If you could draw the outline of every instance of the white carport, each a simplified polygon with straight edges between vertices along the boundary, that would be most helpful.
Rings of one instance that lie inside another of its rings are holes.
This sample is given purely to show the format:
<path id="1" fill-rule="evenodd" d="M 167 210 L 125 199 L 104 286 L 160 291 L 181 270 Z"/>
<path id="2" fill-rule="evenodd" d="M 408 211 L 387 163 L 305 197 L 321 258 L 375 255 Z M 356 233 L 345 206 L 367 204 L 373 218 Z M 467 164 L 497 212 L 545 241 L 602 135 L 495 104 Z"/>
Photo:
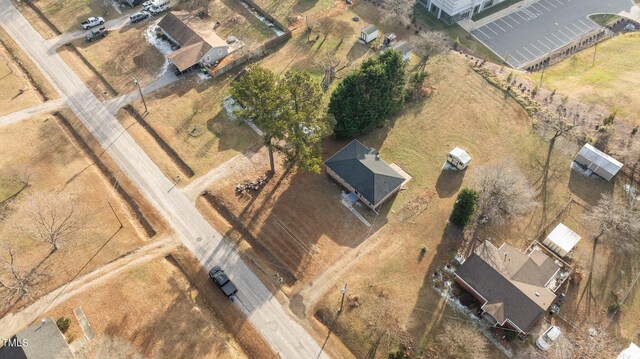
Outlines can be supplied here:
<path id="1" fill-rule="evenodd" d="M 576 233 L 566 226 L 560 222 L 555 228 L 545 239 L 543 242 L 544 245 L 557 254 L 563 257 L 567 255 L 575 246 L 580 240 L 581 236 Z"/>
<path id="2" fill-rule="evenodd" d="M 608 181 L 612 179 L 622 167 L 623 164 L 610 156 L 587 143 L 582 148 L 576 156 L 574 160 L 577 163 L 583 166 L 594 173 Z"/>

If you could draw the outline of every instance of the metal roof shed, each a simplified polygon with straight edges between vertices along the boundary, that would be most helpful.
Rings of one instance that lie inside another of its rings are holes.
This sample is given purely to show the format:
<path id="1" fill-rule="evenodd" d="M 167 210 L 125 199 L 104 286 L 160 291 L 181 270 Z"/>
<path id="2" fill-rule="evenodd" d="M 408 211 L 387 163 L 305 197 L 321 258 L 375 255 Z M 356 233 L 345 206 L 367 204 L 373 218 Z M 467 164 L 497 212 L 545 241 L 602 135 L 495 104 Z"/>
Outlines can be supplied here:
<path id="1" fill-rule="evenodd" d="M 559 223 L 555 228 L 545 239 L 542 243 L 557 254 L 564 257 L 571 251 L 580 240 L 582 237 L 563 224 Z"/>
<path id="2" fill-rule="evenodd" d="M 574 160 L 577 163 L 583 166 L 594 173 L 608 181 L 612 179 L 622 167 L 623 164 L 610 156 L 587 143 L 582 148 L 576 156 Z"/>

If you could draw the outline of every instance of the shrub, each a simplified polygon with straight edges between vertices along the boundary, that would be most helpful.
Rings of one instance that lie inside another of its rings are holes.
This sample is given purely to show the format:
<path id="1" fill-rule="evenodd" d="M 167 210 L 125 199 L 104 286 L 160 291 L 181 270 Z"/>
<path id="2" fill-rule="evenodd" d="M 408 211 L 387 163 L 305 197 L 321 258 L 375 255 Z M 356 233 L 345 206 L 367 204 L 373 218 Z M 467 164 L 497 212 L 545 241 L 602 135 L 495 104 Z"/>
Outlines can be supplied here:
<path id="1" fill-rule="evenodd" d="M 470 188 L 465 188 L 459 193 L 452 212 L 451 214 L 450 221 L 454 224 L 460 227 L 466 226 L 469 221 L 475 210 L 478 197 L 478 193 L 474 189 Z"/>
<path id="2" fill-rule="evenodd" d="M 69 328 L 71 323 L 70 319 L 65 317 L 61 317 L 56 320 L 56 324 L 58 328 L 62 333 L 66 333 L 66 332 Z"/>
<path id="3" fill-rule="evenodd" d="M 617 115 L 615 111 L 613 112 L 612 112 L 607 116 L 603 119 L 603 123 L 605 126 L 610 125 L 611 125 L 614 123 L 616 116 Z"/>
<path id="4" fill-rule="evenodd" d="M 505 336 L 506 340 L 512 342 L 510 341 L 514 341 L 517 337 L 517 332 L 511 330 L 507 330 L 509 331 L 506 331 Z"/>
<path id="5" fill-rule="evenodd" d="M 456 37 L 456 38 L 453 43 L 453 47 L 456 51 L 461 44 L 459 37 Z"/>

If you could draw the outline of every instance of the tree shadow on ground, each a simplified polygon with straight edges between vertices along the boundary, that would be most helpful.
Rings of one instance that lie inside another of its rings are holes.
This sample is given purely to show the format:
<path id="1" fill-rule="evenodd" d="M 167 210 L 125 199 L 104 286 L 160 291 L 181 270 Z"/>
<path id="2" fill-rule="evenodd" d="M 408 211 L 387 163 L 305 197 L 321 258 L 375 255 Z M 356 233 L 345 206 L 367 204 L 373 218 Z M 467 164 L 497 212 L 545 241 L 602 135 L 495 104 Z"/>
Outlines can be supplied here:
<path id="1" fill-rule="evenodd" d="M 569 179 L 568 187 L 572 194 L 576 196 L 586 203 L 593 206 L 598 202 L 602 195 L 607 194 L 613 194 L 616 178 L 614 178 L 610 183 L 595 175 L 587 176 L 572 168 Z"/>
<path id="2" fill-rule="evenodd" d="M 356 40 L 348 52 L 346 56 L 347 60 L 350 61 L 354 61 L 359 59 L 366 55 L 370 50 L 371 50 L 369 45 L 368 44 L 364 44 Z"/>
<path id="3" fill-rule="evenodd" d="M 441 172 L 437 179 L 435 188 L 437 193 L 440 198 L 449 198 L 457 193 L 461 186 L 467 170 L 459 171 L 461 170 L 450 170 L 445 167 L 444 166 Z"/>
<path id="4" fill-rule="evenodd" d="M 448 223 L 443 231 L 441 239 L 434 250 L 433 259 L 426 273 L 411 315 L 412 321 L 409 326 L 408 331 L 415 340 L 416 350 L 422 350 L 431 343 L 445 315 L 445 311 L 449 310 L 448 305 L 444 299 L 435 290 L 433 281 L 437 273 L 441 276 L 444 265 L 451 263 L 460 246 L 463 239 L 463 232 L 460 228 Z M 434 303 L 434 297 L 437 302 Z"/>

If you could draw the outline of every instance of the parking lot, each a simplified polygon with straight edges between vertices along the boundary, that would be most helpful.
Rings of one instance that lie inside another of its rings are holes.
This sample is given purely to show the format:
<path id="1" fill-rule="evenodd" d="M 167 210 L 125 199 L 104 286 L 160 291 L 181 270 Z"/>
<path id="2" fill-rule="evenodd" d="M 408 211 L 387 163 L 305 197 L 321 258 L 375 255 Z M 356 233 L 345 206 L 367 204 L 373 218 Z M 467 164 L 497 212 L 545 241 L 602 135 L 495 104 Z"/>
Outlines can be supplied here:
<path id="1" fill-rule="evenodd" d="M 558 49 L 575 42 L 585 40 L 601 27 L 587 17 L 592 14 L 607 13 L 615 14 L 628 10 L 635 5 L 626 0 L 611 0 L 606 2 L 599 0 L 540 0 L 473 30 L 471 34 L 514 68 L 520 68 L 553 52 Z"/>

